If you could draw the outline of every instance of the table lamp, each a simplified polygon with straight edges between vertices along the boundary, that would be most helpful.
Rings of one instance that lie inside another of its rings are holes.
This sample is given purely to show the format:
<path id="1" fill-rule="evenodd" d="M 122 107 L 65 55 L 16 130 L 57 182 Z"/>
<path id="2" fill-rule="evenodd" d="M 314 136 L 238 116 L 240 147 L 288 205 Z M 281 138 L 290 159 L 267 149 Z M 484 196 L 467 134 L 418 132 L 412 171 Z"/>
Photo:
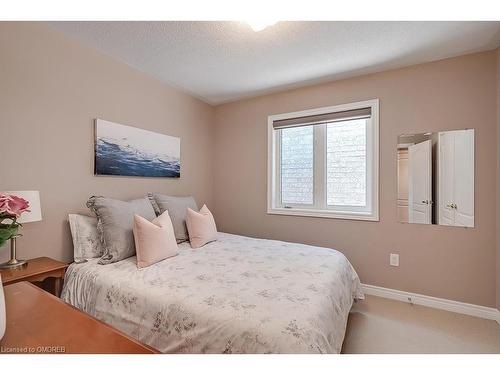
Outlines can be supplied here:
<path id="1" fill-rule="evenodd" d="M 20 216 L 17 220 L 17 223 L 23 223 L 21 224 L 32 222 L 41 221 L 42 219 L 40 200 L 39 191 L 5 191 L 1 194 L 11 195 L 19 197 L 24 199 L 29 202 L 29 211 L 22 212 Z M 25 260 L 18 260 L 16 257 L 16 238 L 21 236 L 21 234 L 17 234 L 10 238 L 11 244 L 11 256 L 9 261 L 5 263 L 0 264 L 0 269 L 9 269 L 21 267 L 28 262 Z"/>

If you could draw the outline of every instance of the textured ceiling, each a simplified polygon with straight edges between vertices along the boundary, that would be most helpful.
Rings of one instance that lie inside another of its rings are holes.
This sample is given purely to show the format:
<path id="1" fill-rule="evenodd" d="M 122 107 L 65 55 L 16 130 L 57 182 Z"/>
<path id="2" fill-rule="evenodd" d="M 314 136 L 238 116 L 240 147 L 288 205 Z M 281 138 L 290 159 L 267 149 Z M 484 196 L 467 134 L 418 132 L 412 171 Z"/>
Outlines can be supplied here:
<path id="1" fill-rule="evenodd" d="M 156 77 L 211 104 L 218 104 L 243 98 L 300 86 L 421 63 L 473 52 L 495 48 L 500 44 L 500 22 L 280 22 L 260 32 L 254 32 L 246 24 L 238 22 L 50 22 L 52 26 L 140 70 Z"/>

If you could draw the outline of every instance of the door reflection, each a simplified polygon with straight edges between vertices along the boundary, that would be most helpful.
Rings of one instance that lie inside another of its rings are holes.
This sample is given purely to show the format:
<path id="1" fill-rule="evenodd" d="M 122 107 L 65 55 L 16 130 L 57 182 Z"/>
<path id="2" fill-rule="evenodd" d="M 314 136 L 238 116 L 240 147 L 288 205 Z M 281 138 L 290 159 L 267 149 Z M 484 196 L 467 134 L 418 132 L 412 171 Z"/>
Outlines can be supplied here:
<path id="1" fill-rule="evenodd" d="M 474 129 L 467 129 L 432 133 L 411 134 L 399 135 L 398 140 L 397 156 L 398 164 L 398 197 L 397 201 L 398 213 L 398 221 L 407 223 L 434 224 L 468 227 L 474 227 Z"/>

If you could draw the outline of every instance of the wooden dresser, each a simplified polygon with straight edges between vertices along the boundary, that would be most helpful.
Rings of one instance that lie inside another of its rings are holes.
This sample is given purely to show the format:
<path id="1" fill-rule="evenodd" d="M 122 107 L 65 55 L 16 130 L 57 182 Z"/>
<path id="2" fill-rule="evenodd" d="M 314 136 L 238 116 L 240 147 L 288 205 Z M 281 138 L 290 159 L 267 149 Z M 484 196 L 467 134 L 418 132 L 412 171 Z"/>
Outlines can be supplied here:
<path id="1" fill-rule="evenodd" d="M 132 354 L 147 353 L 159 353 L 155 349 L 143 344 L 106 324 L 84 313 L 28 282 L 19 282 L 4 287 L 7 321 L 5 336 L 0 341 L 0 354 L 27 353 L 37 354 L 58 353 L 116 353 Z"/>

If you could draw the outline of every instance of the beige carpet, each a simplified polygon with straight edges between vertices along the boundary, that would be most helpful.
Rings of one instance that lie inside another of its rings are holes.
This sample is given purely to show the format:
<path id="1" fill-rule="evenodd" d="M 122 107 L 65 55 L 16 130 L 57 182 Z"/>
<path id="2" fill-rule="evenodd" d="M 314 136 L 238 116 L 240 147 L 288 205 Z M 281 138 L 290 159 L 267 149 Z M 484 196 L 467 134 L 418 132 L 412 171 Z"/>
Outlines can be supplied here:
<path id="1" fill-rule="evenodd" d="M 342 353 L 500 353 L 500 326 L 497 322 L 454 313 L 373 296 L 366 296 L 366 300 L 355 304 L 350 314 Z"/>

